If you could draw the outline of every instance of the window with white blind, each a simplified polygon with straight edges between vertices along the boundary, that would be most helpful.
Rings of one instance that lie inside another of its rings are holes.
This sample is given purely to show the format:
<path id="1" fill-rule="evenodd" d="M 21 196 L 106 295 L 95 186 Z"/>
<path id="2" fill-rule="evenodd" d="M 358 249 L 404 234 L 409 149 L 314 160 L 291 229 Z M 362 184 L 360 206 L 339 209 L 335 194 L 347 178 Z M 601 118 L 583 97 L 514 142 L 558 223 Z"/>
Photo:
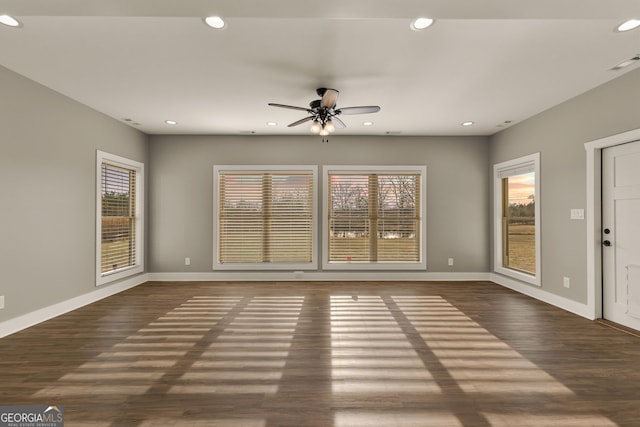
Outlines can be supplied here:
<path id="1" fill-rule="evenodd" d="M 323 268 L 328 269 L 372 269 L 405 270 L 426 269 L 426 249 L 424 215 L 426 208 L 424 195 L 426 168 L 417 166 L 367 166 L 363 167 L 343 166 L 327 166 L 324 171 L 324 193 L 326 197 L 323 209 L 323 216 L 327 221 L 323 235 Z"/>
<path id="2" fill-rule="evenodd" d="M 105 152 L 97 151 L 97 210 L 96 239 L 97 243 L 96 282 L 99 285 L 118 280 L 143 271 L 143 179 L 144 164 Z"/>
<path id="3" fill-rule="evenodd" d="M 315 209 L 317 168 L 313 166 L 214 166 L 214 269 L 308 269 L 316 267 L 315 242 L 316 229 Z"/>

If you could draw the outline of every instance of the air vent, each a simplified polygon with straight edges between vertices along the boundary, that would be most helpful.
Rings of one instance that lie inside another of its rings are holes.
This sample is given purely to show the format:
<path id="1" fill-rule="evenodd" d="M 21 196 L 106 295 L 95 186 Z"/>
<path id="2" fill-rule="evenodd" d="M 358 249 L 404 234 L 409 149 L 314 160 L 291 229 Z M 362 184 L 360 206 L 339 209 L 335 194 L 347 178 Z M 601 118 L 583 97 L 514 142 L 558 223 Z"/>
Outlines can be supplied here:
<path id="1" fill-rule="evenodd" d="M 624 68 L 630 65 L 635 63 L 640 60 L 640 54 L 622 62 L 611 69 L 612 70 L 616 71 Z"/>
<path id="2" fill-rule="evenodd" d="M 141 124 L 130 118 L 123 118 L 122 120 L 134 126 L 140 126 Z"/>

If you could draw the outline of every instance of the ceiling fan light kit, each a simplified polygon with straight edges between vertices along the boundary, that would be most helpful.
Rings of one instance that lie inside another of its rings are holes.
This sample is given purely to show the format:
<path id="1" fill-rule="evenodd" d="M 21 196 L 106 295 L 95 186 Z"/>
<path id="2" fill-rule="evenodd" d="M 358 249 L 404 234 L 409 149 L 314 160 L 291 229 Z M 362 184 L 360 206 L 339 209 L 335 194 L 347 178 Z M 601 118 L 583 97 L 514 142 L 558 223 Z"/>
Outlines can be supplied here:
<path id="1" fill-rule="evenodd" d="M 346 124 L 336 116 L 343 114 L 347 115 L 354 114 L 361 114 L 374 113 L 380 111 L 380 106 L 361 106 L 341 108 L 336 108 L 339 91 L 331 88 L 317 88 L 316 93 L 322 98 L 311 101 L 308 108 L 293 106 L 284 104 L 270 103 L 267 105 L 283 108 L 305 111 L 310 115 L 290 124 L 287 127 L 293 127 L 311 121 L 310 133 L 326 136 L 338 129 L 346 128 Z"/>

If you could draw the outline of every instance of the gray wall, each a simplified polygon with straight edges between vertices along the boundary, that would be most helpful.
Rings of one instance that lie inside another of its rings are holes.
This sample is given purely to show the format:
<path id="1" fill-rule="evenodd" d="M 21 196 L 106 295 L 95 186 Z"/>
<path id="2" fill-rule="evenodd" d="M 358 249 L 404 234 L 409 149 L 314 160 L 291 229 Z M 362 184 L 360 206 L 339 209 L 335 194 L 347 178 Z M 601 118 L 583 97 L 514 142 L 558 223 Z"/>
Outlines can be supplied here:
<path id="1" fill-rule="evenodd" d="M 147 163 L 147 136 L 0 66 L 0 195 L 0 295 L 5 295 L 5 309 L 0 310 L 0 321 L 10 319 L 95 290 L 95 176 L 96 150 L 99 149 Z"/>
<path id="2" fill-rule="evenodd" d="M 427 269 L 432 272 L 487 272 L 489 267 L 488 200 L 488 137 L 358 137 L 332 136 L 329 143 L 323 144 L 320 137 L 204 136 L 151 136 L 150 141 L 150 168 L 149 269 L 153 272 L 212 272 L 213 224 L 212 214 L 213 194 L 213 165 L 285 165 L 289 164 L 334 165 L 427 165 Z M 455 258 L 455 267 L 447 267 L 448 257 Z M 191 266 L 184 266 L 184 257 L 191 257 Z"/>
<path id="3" fill-rule="evenodd" d="M 540 200 L 541 214 L 541 252 L 542 288 L 547 291 L 583 303 L 587 303 L 586 262 L 586 221 L 570 220 L 570 208 L 586 209 L 586 154 L 584 143 L 593 140 L 634 129 L 640 128 L 640 70 L 635 70 L 491 137 L 490 152 L 490 165 L 536 152 L 541 152 L 541 196 Z M 571 278 L 571 289 L 564 288 L 562 283 L 565 276 Z"/>

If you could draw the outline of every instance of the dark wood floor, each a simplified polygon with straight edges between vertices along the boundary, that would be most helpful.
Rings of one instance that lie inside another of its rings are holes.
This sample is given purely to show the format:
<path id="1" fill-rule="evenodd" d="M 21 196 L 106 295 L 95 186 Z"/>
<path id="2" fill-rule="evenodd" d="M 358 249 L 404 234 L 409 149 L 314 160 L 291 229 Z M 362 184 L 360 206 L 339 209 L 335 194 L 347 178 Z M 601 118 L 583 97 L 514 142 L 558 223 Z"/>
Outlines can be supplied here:
<path id="1" fill-rule="evenodd" d="M 0 405 L 64 405 L 66 426 L 319 426 L 328 427 L 359 426 L 510 426 L 640 426 L 640 338 L 587 320 L 490 283 L 148 283 L 0 340 Z"/>

